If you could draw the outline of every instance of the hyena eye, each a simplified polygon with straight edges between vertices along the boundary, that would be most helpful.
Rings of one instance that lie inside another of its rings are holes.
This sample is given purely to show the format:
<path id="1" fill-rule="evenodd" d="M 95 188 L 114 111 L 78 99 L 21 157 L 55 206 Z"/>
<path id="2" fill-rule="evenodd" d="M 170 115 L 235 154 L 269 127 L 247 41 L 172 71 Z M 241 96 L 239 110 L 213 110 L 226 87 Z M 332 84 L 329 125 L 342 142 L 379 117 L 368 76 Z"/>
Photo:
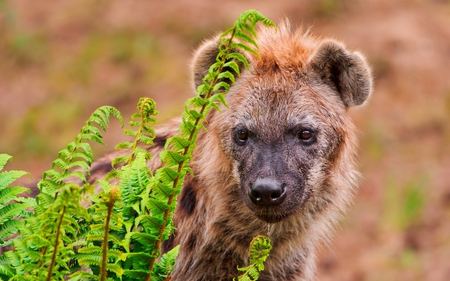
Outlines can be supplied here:
<path id="1" fill-rule="evenodd" d="M 248 130 L 243 128 L 238 128 L 240 129 L 235 130 L 235 139 L 236 143 L 240 145 L 244 145 L 246 142 L 248 138 Z"/>
<path id="2" fill-rule="evenodd" d="M 301 141 L 307 144 L 309 144 L 314 141 L 315 132 L 313 130 L 307 129 L 303 129 L 299 132 L 298 136 Z"/>

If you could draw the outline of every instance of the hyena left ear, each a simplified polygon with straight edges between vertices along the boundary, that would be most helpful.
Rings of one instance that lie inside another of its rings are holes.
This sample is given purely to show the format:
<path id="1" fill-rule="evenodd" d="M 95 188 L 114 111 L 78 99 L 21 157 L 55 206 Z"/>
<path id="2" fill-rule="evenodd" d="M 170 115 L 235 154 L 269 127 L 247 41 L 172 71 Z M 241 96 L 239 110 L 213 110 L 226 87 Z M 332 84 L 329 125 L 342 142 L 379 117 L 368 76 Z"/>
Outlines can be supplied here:
<path id="1" fill-rule="evenodd" d="M 195 51 L 191 64 L 191 69 L 193 77 L 192 77 L 194 84 L 196 90 L 199 85 L 203 83 L 202 82 L 203 77 L 208 73 L 210 66 L 216 62 L 216 58 L 219 52 L 218 50 L 219 42 L 219 36 L 217 36 L 205 42 Z M 241 72 L 245 68 L 241 62 L 237 62 Z M 234 74 L 236 73 L 231 69 L 227 69 Z"/>
<path id="2" fill-rule="evenodd" d="M 325 82 L 336 89 L 340 95 L 344 103 L 347 107 L 359 105 L 363 103 L 368 97 L 372 90 L 372 78 L 370 69 L 364 58 L 360 53 L 347 51 L 344 46 L 337 42 L 332 40 L 328 40 L 321 43 L 318 48 L 313 54 L 310 59 L 310 64 L 313 69 Z"/>

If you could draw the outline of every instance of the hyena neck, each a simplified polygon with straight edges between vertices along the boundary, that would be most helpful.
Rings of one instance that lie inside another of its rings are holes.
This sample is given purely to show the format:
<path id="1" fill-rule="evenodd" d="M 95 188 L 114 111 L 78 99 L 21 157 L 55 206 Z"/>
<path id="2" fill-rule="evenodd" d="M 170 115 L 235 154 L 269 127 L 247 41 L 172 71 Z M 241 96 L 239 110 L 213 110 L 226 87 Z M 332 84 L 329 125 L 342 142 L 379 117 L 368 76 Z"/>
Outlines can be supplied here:
<path id="1" fill-rule="evenodd" d="M 256 235 L 262 234 L 271 237 L 273 248 L 266 263 L 266 268 L 259 280 L 311 280 L 314 270 L 314 243 L 306 238 L 305 231 L 307 227 L 294 221 L 295 217 L 279 223 L 269 224 L 255 217 L 239 199 L 240 193 L 236 186 L 224 186 L 224 179 L 217 178 L 208 180 L 197 176 L 193 179 L 189 179 L 184 186 L 175 217 L 177 232 L 174 242 L 181 245 L 180 251 L 173 276 L 173 280 L 230 280 L 239 275 L 237 268 L 248 264 L 248 248 L 251 241 Z M 221 181 L 223 188 L 228 188 L 227 192 L 220 195 L 212 192 L 215 181 Z M 210 184 L 200 186 L 199 182 Z"/>

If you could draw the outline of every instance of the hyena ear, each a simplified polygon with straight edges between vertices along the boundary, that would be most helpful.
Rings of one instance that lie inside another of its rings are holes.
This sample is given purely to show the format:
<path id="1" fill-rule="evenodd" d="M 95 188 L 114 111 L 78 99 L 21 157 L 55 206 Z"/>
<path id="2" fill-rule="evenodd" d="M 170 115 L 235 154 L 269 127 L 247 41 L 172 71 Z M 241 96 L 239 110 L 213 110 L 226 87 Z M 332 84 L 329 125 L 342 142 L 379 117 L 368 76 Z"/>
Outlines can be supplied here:
<path id="1" fill-rule="evenodd" d="M 217 36 L 205 42 L 195 51 L 191 64 L 191 69 L 193 77 L 192 77 L 195 89 L 201 84 L 204 77 L 208 72 L 210 66 L 216 62 L 216 58 L 219 52 L 218 50 L 219 42 L 219 36 Z M 241 72 L 244 68 L 243 63 L 237 62 Z M 236 76 L 236 73 L 231 69 L 227 69 L 231 72 Z"/>
<path id="2" fill-rule="evenodd" d="M 315 72 L 328 84 L 336 89 L 340 95 L 344 103 L 347 107 L 359 105 L 363 103 L 368 97 L 372 90 L 372 78 L 370 69 L 366 62 L 364 57 L 360 53 L 347 51 L 343 45 L 332 40 L 328 40 L 321 43 L 316 51 L 310 58 L 310 64 Z"/>

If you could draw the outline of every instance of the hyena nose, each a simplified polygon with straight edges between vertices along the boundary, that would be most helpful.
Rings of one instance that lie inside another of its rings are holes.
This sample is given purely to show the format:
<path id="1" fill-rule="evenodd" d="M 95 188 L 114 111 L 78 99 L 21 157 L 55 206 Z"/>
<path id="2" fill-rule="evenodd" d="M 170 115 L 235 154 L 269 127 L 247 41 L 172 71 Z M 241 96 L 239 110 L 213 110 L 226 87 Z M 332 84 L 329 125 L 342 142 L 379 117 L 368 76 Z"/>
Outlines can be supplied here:
<path id="1" fill-rule="evenodd" d="M 254 204 L 264 206 L 264 205 L 269 206 L 273 206 L 281 204 L 285 200 L 286 196 L 286 190 L 284 184 L 279 183 L 279 182 L 272 178 L 258 178 L 253 185 L 250 185 L 249 196 L 251 200 Z"/>

